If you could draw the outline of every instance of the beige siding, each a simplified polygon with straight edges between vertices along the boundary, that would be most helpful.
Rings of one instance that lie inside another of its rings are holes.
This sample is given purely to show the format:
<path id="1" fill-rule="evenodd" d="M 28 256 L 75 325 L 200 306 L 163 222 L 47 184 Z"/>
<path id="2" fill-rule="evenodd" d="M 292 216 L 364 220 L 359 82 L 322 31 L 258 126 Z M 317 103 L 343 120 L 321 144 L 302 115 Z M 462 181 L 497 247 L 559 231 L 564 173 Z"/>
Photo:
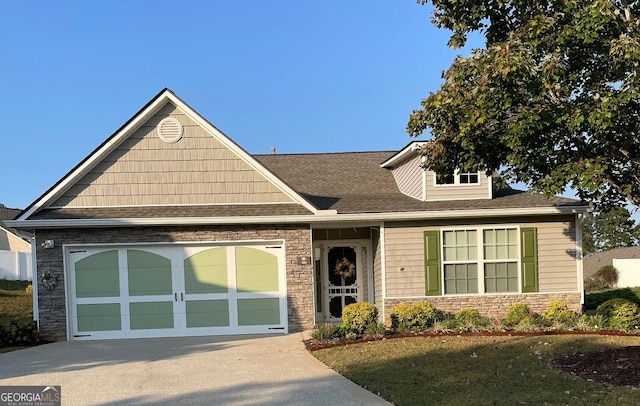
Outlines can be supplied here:
<path id="1" fill-rule="evenodd" d="M 477 199 L 490 199 L 491 197 L 490 188 L 488 183 L 491 181 L 489 177 L 482 175 L 479 176 L 480 183 L 477 185 L 435 185 L 435 172 L 431 171 L 427 171 L 426 176 L 426 201 L 458 200 Z"/>
<path id="2" fill-rule="evenodd" d="M 31 253 L 31 244 L 8 231 L 0 227 L 0 251 L 13 251 Z"/>
<path id="3" fill-rule="evenodd" d="M 400 191 L 405 194 L 418 199 L 422 200 L 423 196 L 423 173 L 424 171 L 420 165 L 421 163 L 421 156 L 417 154 L 417 156 L 404 162 L 397 167 L 391 170 Z"/>
<path id="4" fill-rule="evenodd" d="M 479 227 L 485 224 L 508 225 L 516 225 L 522 227 L 536 227 L 538 236 L 539 292 L 578 292 L 576 252 L 576 240 L 573 216 L 558 216 L 538 219 L 530 218 L 495 219 L 493 222 L 488 219 L 464 224 L 460 223 L 455 226 L 469 225 L 471 227 Z M 386 297 L 408 297 L 423 296 L 425 287 L 424 262 L 424 231 L 450 227 L 450 225 L 425 222 L 419 225 L 409 225 L 400 223 L 388 224 L 385 230 L 386 276 Z"/>
<path id="5" fill-rule="evenodd" d="M 576 256 L 576 239 L 574 221 L 568 219 L 563 222 L 551 222 L 531 223 L 525 226 L 537 227 L 538 238 L 539 292 L 547 292 L 574 291 L 578 290 Z"/>
<path id="6" fill-rule="evenodd" d="M 61 196 L 53 205 L 73 207 L 100 206 L 211 204 L 277 203 L 292 202 L 290 198 L 172 104 L 168 104 L 136 131 L 91 171 Z M 182 139 L 172 144 L 161 141 L 156 132 L 156 125 L 168 115 L 177 119 L 185 126 Z"/>
<path id="7" fill-rule="evenodd" d="M 373 274 L 374 282 L 374 302 L 378 307 L 379 311 L 382 312 L 381 304 L 383 303 L 382 278 L 382 268 L 381 245 L 380 233 L 376 230 L 372 230 L 372 245 L 374 252 L 374 263 L 373 268 L 374 276 Z"/>

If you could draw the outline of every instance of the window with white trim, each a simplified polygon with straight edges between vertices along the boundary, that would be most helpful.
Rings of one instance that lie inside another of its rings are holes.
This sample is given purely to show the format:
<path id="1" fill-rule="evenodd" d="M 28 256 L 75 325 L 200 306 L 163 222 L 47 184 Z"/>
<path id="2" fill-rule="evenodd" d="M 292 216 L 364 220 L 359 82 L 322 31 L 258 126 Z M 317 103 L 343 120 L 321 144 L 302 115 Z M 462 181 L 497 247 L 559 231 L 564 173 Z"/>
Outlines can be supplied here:
<path id="1" fill-rule="evenodd" d="M 445 294 L 492 293 L 519 292 L 519 237 L 518 228 L 503 228 L 442 230 L 442 266 Z"/>
<path id="2" fill-rule="evenodd" d="M 480 185 L 480 176 L 479 172 L 461 172 L 457 171 L 453 174 L 435 174 L 435 185 Z"/>

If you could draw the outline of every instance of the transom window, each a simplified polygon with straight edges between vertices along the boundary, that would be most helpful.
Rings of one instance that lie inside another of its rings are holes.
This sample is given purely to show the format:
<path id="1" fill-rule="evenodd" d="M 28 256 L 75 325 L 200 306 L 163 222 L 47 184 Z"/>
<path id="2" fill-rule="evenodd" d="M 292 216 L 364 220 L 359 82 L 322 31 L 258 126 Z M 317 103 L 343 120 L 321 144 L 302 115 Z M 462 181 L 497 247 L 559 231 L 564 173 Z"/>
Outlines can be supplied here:
<path id="1" fill-rule="evenodd" d="M 475 185 L 480 184 L 480 177 L 478 172 L 457 172 L 453 174 L 435 174 L 435 185 Z"/>
<path id="2" fill-rule="evenodd" d="M 479 230 L 442 230 L 442 261 L 444 281 L 444 294 L 453 294 L 518 292 L 519 283 L 518 279 L 519 235 L 517 228 L 495 228 Z"/>

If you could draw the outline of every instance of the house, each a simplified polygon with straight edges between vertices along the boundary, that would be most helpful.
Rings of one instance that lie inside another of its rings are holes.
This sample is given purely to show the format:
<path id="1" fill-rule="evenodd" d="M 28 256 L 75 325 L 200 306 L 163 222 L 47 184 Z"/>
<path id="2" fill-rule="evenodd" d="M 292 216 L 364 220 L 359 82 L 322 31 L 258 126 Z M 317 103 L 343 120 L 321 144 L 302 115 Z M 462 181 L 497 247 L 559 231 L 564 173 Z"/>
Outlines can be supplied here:
<path id="1" fill-rule="evenodd" d="M 50 281 L 48 288 L 38 284 L 39 328 L 44 335 L 57 339 L 76 340 L 110 338 L 293 332 L 312 328 L 317 322 L 339 322 L 343 306 L 360 301 L 374 302 L 386 321 L 394 304 L 430 300 L 443 310 L 453 311 L 473 307 L 488 315 L 504 315 L 512 303 L 526 303 L 539 312 L 552 300 L 564 300 L 577 312 L 583 303 L 580 218 L 587 208 L 578 201 L 559 197 L 549 198 L 509 189 L 495 190 L 492 178 L 480 173 L 460 173 L 438 176 L 421 168 L 417 142 L 397 151 L 309 154 L 251 155 L 169 90 L 164 89 L 71 171 L 22 212 L 11 226 L 36 233 L 37 273 Z"/>
<path id="2" fill-rule="evenodd" d="M 631 246 L 629 247 L 621 247 L 603 251 L 590 253 L 584 256 L 583 264 L 584 272 L 584 277 L 585 279 L 593 276 L 600 268 L 606 266 L 613 266 L 616 259 L 635 259 L 640 260 L 640 246 Z"/>
<path id="3" fill-rule="evenodd" d="M 12 219 L 20 214 L 21 210 L 10 208 L 0 205 L 0 279 L 17 280 L 32 280 L 31 243 L 17 234 L 17 230 L 8 228 L 4 223 L 4 221 Z"/>

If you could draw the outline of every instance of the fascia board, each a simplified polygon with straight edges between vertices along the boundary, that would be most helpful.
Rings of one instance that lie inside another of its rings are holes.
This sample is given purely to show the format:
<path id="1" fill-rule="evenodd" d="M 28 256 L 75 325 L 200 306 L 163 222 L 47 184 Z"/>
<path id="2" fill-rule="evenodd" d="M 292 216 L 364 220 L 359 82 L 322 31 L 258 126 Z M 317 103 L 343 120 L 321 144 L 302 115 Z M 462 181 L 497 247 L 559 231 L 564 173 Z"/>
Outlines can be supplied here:
<path id="1" fill-rule="evenodd" d="M 235 224 L 293 224 L 297 223 L 310 224 L 332 224 L 336 223 L 394 221 L 426 220 L 461 219 L 518 216 L 528 216 L 574 214 L 587 212 L 588 208 L 584 206 L 567 206 L 563 207 L 490 209 L 456 210 L 380 213 L 363 213 L 328 215 L 263 216 L 209 217 L 137 218 L 89 219 L 24 220 L 4 221 L 10 227 L 20 229 L 67 228 L 108 227 L 161 226 L 180 225 L 212 225 Z"/>
<path id="2" fill-rule="evenodd" d="M 408 157 L 416 153 L 416 145 L 420 146 L 427 141 L 413 141 L 410 143 L 392 157 L 380 164 L 382 168 L 390 167 L 402 161 Z"/>

